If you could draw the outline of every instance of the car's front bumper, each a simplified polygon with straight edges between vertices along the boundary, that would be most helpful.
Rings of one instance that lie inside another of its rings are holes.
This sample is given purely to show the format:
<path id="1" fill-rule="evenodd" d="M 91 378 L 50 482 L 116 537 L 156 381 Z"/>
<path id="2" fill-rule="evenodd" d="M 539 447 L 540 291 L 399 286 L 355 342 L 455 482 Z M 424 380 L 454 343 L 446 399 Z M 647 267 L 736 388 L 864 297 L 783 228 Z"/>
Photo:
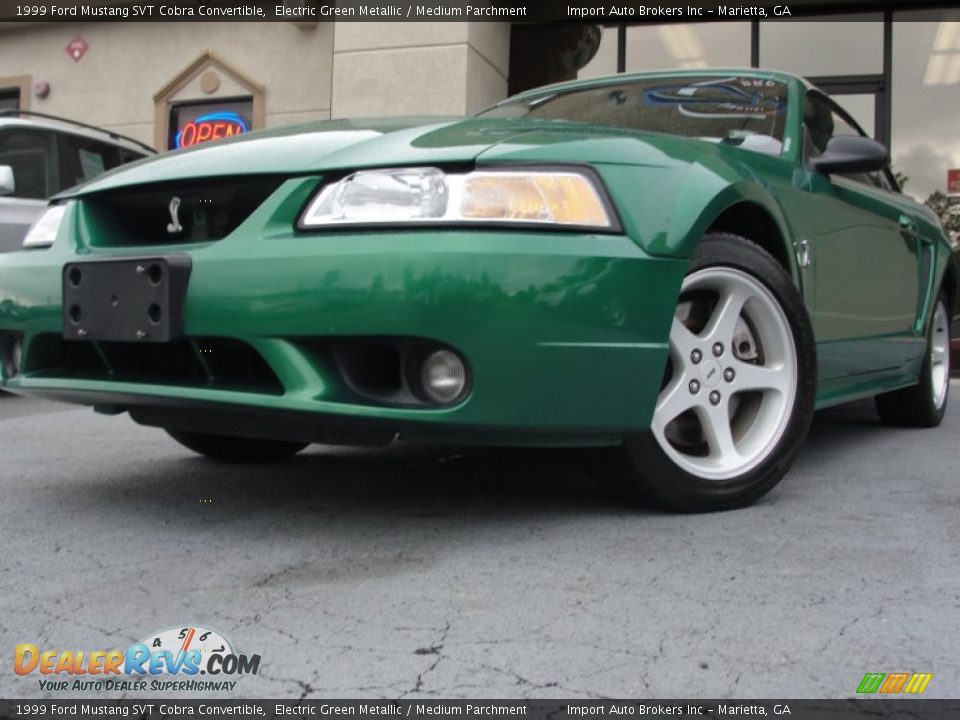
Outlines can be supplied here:
<path id="1" fill-rule="evenodd" d="M 217 383 L 214 374 L 177 378 L 113 373 L 89 361 L 77 368 L 57 358 L 69 344 L 62 343 L 61 273 L 66 262 L 117 256 L 118 250 L 95 250 L 61 238 L 52 249 L 13 253 L 0 258 L 0 330 L 23 341 L 23 372 L 2 380 L 5 389 L 115 408 L 165 408 L 166 417 L 201 418 L 232 410 L 254 419 L 237 432 L 244 434 L 314 418 L 325 427 L 352 426 L 430 437 L 483 435 L 496 443 L 522 433 L 538 437 L 610 436 L 647 429 L 664 372 L 669 328 L 686 262 L 649 257 L 626 236 L 536 232 L 431 230 L 324 234 L 272 234 L 262 229 L 200 247 L 152 247 L 135 254 L 189 253 L 193 264 L 185 303 L 184 331 L 194 350 L 203 353 L 203 339 L 227 339 L 245 344 L 268 366 L 278 384 L 271 388 Z M 467 359 L 473 377 L 469 396 L 451 407 L 399 406 L 353 393 L 323 349 L 330 342 L 362 342 L 371 338 L 432 340 L 455 349 Z M 160 352 L 159 346 L 144 344 L 138 353 Z M 91 357 L 97 346 L 79 343 Z"/>

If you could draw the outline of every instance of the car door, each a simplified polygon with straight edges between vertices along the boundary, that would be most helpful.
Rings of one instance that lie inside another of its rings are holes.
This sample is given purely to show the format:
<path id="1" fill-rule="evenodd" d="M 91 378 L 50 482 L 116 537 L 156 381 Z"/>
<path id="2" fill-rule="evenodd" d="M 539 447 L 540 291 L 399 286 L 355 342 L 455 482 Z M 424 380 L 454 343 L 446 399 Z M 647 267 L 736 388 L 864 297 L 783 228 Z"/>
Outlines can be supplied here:
<path id="1" fill-rule="evenodd" d="M 12 194 L 0 197 L 0 252 L 9 252 L 19 248 L 28 229 L 46 205 L 49 197 L 59 190 L 59 165 L 56 150 L 56 140 L 53 133 L 19 126 L 0 128 L 0 165 L 7 165 L 13 169 L 15 189 Z"/>
<path id="2" fill-rule="evenodd" d="M 919 239 L 910 201 L 897 192 L 888 171 L 884 172 L 826 176 L 815 172 L 808 173 L 808 228 L 813 281 L 813 322 L 818 345 L 820 379 L 826 381 L 873 373 L 897 374 L 914 353 L 915 329 L 919 298 L 918 265 Z M 830 99 L 814 90 L 806 95 L 804 139 L 805 159 L 823 153 L 830 138 L 843 135 L 865 135 L 850 117 Z"/>

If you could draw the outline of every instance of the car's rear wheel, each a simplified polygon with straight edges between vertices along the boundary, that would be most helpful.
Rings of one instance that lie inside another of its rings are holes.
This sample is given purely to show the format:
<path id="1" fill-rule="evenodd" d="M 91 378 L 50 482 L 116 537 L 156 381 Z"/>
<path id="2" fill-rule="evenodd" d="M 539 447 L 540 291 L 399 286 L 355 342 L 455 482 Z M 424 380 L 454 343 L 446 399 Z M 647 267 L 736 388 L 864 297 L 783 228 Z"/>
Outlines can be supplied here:
<path id="1" fill-rule="evenodd" d="M 816 367 L 813 336 L 803 303 L 785 270 L 767 253 L 747 240 L 727 234 L 707 235 L 696 252 L 682 287 L 669 338 L 669 361 L 649 432 L 626 439 L 617 452 L 618 463 L 607 467 L 616 485 L 633 497 L 649 499 L 674 511 L 711 511 L 749 505 L 772 489 L 789 469 L 808 430 L 813 411 Z"/>
<path id="2" fill-rule="evenodd" d="M 197 453 L 218 461 L 236 463 L 254 463 L 278 461 L 289 457 L 303 450 L 308 445 L 303 443 L 247 438 L 167 429 L 167 433 L 180 444 Z"/>
<path id="3" fill-rule="evenodd" d="M 931 317 L 927 339 L 927 349 L 922 366 L 918 384 L 901 390 L 877 396 L 875 400 L 878 413 L 883 422 L 892 425 L 918 427 L 934 427 L 940 424 L 945 414 L 949 392 L 951 352 L 950 321 L 946 297 L 942 294 L 938 299 Z"/>

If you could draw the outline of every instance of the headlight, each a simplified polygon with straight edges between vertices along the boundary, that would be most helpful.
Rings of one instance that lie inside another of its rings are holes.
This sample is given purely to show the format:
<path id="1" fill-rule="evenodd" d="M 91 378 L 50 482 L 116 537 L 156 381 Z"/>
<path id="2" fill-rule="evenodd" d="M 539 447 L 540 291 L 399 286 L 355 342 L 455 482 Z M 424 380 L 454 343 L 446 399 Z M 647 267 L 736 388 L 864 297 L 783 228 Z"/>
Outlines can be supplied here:
<path id="1" fill-rule="evenodd" d="M 612 211 L 592 178 L 585 173 L 574 170 L 486 170 L 460 174 L 448 174 L 436 168 L 408 168 L 357 172 L 323 188 L 301 217 L 300 227 L 309 228 L 349 224 L 444 223 L 529 223 L 614 230 L 616 224 Z"/>
<path id="2" fill-rule="evenodd" d="M 45 210 L 29 229 L 22 243 L 22 248 L 42 248 L 52 246 L 60 227 L 67 205 L 51 205 Z"/>

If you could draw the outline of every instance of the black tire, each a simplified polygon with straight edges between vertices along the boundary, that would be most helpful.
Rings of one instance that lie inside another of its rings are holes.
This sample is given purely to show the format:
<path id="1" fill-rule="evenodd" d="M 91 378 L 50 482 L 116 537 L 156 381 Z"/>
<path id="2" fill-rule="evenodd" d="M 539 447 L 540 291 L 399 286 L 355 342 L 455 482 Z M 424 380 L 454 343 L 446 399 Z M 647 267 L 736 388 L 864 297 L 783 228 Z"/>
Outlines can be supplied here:
<path id="1" fill-rule="evenodd" d="M 293 442 L 249 438 L 173 430 L 165 431 L 176 441 L 187 448 L 210 459 L 230 463 L 257 463 L 274 462 L 288 458 L 304 449 L 309 444 Z"/>
<path id="2" fill-rule="evenodd" d="M 651 431 L 628 437 L 620 447 L 602 452 L 603 466 L 597 469 L 606 483 L 631 500 L 677 512 L 705 512 L 726 510 L 749 505 L 768 493 L 784 476 L 793 463 L 807 435 L 813 415 L 816 390 L 816 360 L 814 335 L 804 304 L 789 275 L 771 255 L 755 244 L 741 237 L 724 233 L 712 233 L 704 238 L 691 259 L 687 277 L 706 268 L 720 268 L 736 270 L 751 276 L 770 292 L 788 320 L 795 350 L 796 384 L 792 410 L 781 417 L 784 429 L 770 451 L 756 466 L 728 479 L 708 479 L 689 472 L 669 457 Z"/>
<path id="3" fill-rule="evenodd" d="M 884 423 L 892 426 L 926 428 L 937 427 L 945 415 L 949 394 L 950 318 L 948 310 L 949 306 L 946 296 L 941 293 L 935 305 L 928 325 L 926 346 L 918 384 L 896 391 L 876 396 L 875 403 L 878 414 Z M 939 406 L 935 400 L 932 366 L 931 347 L 934 341 L 934 319 L 938 306 L 946 316 L 947 322 L 941 331 L 946 333 L 945 341 L 947 362 L 946 375 L 946 388 Z"/>

